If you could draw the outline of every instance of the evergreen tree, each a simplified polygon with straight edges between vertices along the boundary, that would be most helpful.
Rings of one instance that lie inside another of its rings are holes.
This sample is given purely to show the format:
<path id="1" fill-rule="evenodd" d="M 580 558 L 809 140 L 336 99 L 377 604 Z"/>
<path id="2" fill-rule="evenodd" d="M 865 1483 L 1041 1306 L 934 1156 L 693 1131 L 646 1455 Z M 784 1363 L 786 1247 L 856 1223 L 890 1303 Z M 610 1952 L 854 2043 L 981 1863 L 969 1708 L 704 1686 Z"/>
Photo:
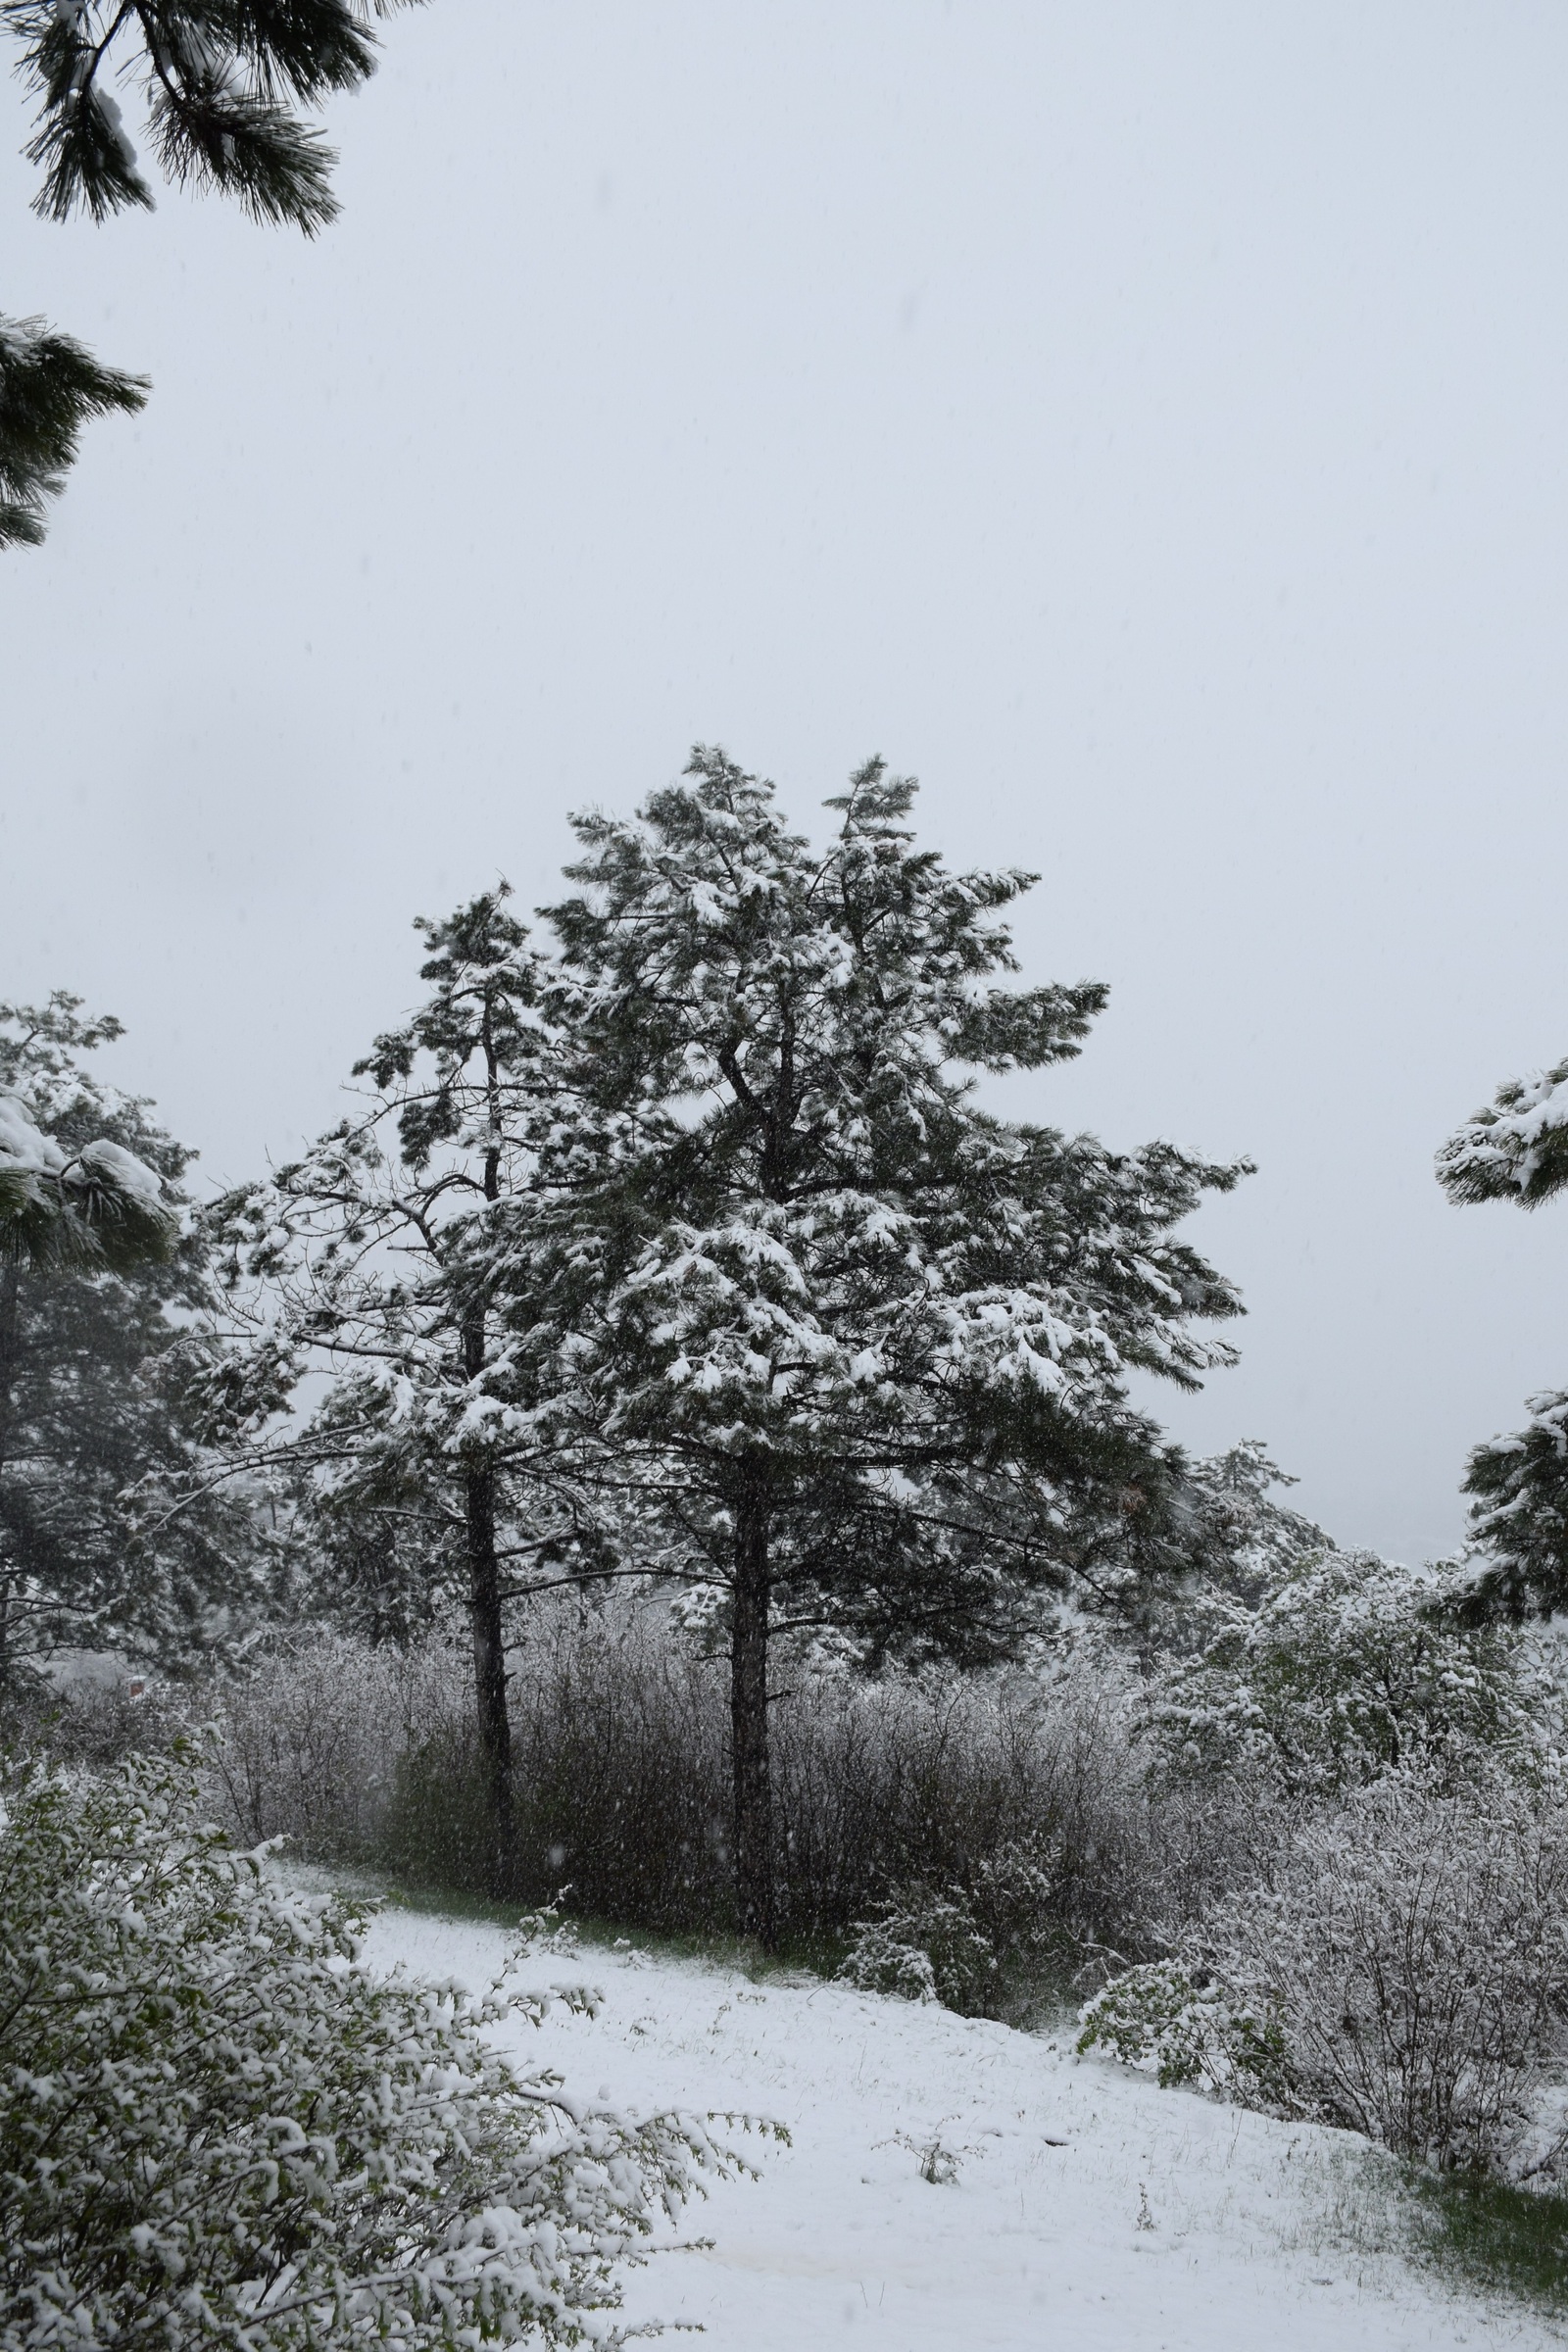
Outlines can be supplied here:
<path id="1" fill-rule="evenodd" d="M 714 751 L 698 750 L 684 783 L 651 797 L 637 822 L 581 818 L 580 894 L 551 910 L 567 978 L 577 1084 L 600 1125 L 581 1158 L 500 1209 L 481 1237 L 480 1271 L 522 1348 L 556 1350 L 549 1425 L 600 1449 L 595 1470 L 662 1523 L 644 1558 L 707 1577 L 727 1622 L 731 1668 L 735 1869 L 740 1926 L 767 1941 L 775 1933 L 768 1705 L 768 1647 L 781 1629 L 831 1625 L 868 1655 L 941 1648 L 963 1658 L 1003 1655 L 1028 1618 L 1023 1601 L 1129 1540 L 1157 1549 L 1182 1461 L 1126 1395 L 1134 1366 L 1190 1386 L 1232 1353 L 1192 1327 L 1239 1311 L 1235 1291 L 1171 1232 L 1208 1188 L 1229 1189 L 1244 1170 L 1200 1163 L 1162 1142 L 1131 1153 L 988 1113 L 972 1098 L 974 1072 L 1041 1067 L 1074 1054 L 1106 994 L 1097 984 L 1011 991 L 990 983 L 1017 967 L 996 916 L 1033 878 L 1019 873 L 952 875 L 908 832 L 913 786 L 870 762 L 836 802 L 837 836 L 820 856 L 782 822 L 772 789 Z"/>
<path id="2" fill-rule="evenodd" d="M 1469 1457 L 1462 1491 L 1472 1496 L 1469 1573 L 1451 1604 L 1467 1622 L 1480 1623 L 1494 1615 L 1551 1614 L 1568 1606 L 1568 1394 L 1548 1391 L 1526 1400 L 1530 1418 L 1523 1432 L 1479 1445 Z M 1498 1089 L 1494 1102 L 1464 1124 L 1438 1153 L 1438 1179 L 1456 1203 L 1505 1200 L 1525 1208 L 1536 1208 L 1568 1186 L 1568 1061 L 1526 1081 L 1509 1081 Z"/>
<path id="3" fill-rule="evenodd" d="M 83 1019 L 79 999 L 58 992 L 43 1008 L 0 1004 L 0 1686 L 63 1646 L 113 1646 L 176 1666 L 195 1644 L 214 1638 L 236 1599 L 247 1546 L 243 1506 L 204 1493 L 192 1384 L 202 1365 L 190 1319 L 206 1299 L 204 1244 L 184 1224 L 179 1181 L 191 1156 L 154 1121 L 149 1103 L 105 1086 L 78 1058 L 122 1034 L 113 1018 Z M 195 1487 L 186 1508 L 175 1508 L 180 1490 Z"/>
<path id="4" fill-rule="evenodd" d="M 505 884 L 442 921 L 421 920 L 427 1000 L 405 1025 L 378 1038 L 353 1074 L 365 1082 L 361 1106 L 296 1161 L 216 1204 L 231 1316 L 245 1348 L 221 1373 L 213 1407 L 238 1467 L 291 1481 L 301 1499 L 306 1581 L 295 1604 L 397 1636 L 461 1601 L 470 1621 L 477 1713 L 499 1886 L 512 1823 L 505 1607 L 517 1583 L 569 1574 L 597 1558 L 595 1531 L 561 1446 L 541 1435 L 531 1410 L 527 1357 L 499 1326 L 478 1266 L 479 1236 L 499 1209 L 535 1184 L 540 1150 L 557 1118 L 558 1050 L 545 1008 L 549 968 L 507 908 Z M 326 1382 L 316 1409 L 287 1418 L 303 1380 Z"/>
<path id="5" fill-rule="evenodd" d="M 28 158 L 45 170 L 33 209 L 59 221 L 83 209 L 95 220 L 155 202 L 112 85 L 139 87 L 153 148 L 168 179 L 234 196 L 259 221 L 290 223 L 313 235 L 339 210 L 329 184 L 334 154 L 302 116 L 333 92 L 357 88 L 374 72 L 377 50 L 371 22 L 405 0 L 0 0 L 0 23 L 22 45 L 18 73 L 38 107 Z M 134 412 L 146 402 L 147 381 L 101 366 L 74 339 L 33 320 L 0 320 L 0 545 L 40 543 L 45 498 L 61 492 L 82 422 L 113 408 Z"/>

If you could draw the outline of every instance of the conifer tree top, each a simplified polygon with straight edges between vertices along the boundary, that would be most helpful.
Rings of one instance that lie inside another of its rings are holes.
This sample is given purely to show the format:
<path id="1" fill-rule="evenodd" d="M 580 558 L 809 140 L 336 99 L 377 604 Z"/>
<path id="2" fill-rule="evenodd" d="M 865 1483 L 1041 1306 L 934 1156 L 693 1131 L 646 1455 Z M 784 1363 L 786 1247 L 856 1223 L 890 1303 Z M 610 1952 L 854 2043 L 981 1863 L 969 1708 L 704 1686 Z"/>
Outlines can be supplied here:
<path id="1" fill-rule="evenodd" d="M 851 1597 L 876 1586 L 884 1618 L 980 1610 L 999 1548 L 1040 1564 L 1062 1555 L 1063 1496 L 1095 1494 L 1118 1526 L 1145 1510 L 1178 1460 L 1125 1390 L 1133 1366 L 1190 1385 L 1233 1352 L 1197 1326 L 1241 1311 L 1235 1290 L 1171 1230 L 1209 1189 L 1229 1189 L 1243 1173 L 1156 1143 L 1130 1153 L 992 1113 L 975 1099 L 977 1072 L 1043 1067 L 1075 1054 L 1107 993 L 1099 982 L 1008 988 L 1017 963 L 1002 913 L 1033 878 L 1022 871 L 956 873 L 912 838 L 913 784 L 869 761 L 832 803 L 834 836 L 818 851 L 784 821 L 773 785 L 702 746 L 681 780 L 652 795 L 635 817 L 581 816 L 575 895 L 546 911 L 561 945 L 556 982 L 564 1124 L 614 1146 L 562 1153 L 477 1236 L 475 1273 L 540 1369 L 542 1410 L 604 1446 L 641 1490 L 666 1493 L 687 1540 L 717 1558 L 742 1518 L 766 1515 L 776 1578 Z"/>

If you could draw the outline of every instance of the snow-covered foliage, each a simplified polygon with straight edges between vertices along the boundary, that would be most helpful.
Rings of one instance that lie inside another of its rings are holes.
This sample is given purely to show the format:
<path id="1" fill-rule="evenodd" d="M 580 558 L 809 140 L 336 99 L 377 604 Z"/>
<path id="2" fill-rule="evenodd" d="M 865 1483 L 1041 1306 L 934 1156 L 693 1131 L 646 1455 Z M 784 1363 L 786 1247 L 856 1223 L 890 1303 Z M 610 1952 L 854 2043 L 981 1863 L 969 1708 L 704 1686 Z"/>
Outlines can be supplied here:
<path id="1" fill-rule="evenodd" d="M 1233 1592 L 1209 1587 L 1190 1600 L 1191 1647 L 1152 1677 L 1149 1709 L 1160 1749 L 1175 1770 L 1205 1772 L 1249 1770 L 1291 1791 L 1338 1788 L 1419 1757 L 1462 1775 L 1469 1761 L 1507 1758 L 1523 1769 L 1551 1773 L 1561 1736 L 1561 1694 L 1516 1634 L 1497 1627 L 1462 1629 L 1442 1608 L 1447 1585 L 1368 1554 L 1330 1550 L 1304 1559 L 1262 1584 L 1251 1603 Z"/>
<path id="2" fill-rule="evenodd" d="M 1156 1646 L 1185 1647 L 1192 1642 L 1187 1620 L 1192 1592 L 1219 1592 L 1253 1605 L 1304 1562 L 1335 1550 L 1334 1542 L 1320 1527 L 1276 1498 L 1275 1490 L 1295 1485 L 1297 1480 L 1274 1463 L 1261 1441 L 1241 1441 L 1223 1453 L 1187 1464 L 1177 1498 L 1190 1578 L 1156 1592 L 1152 1626 Z M 1157 1603 L 1168 1597 L 1170 1606 L 1161 1613 Z"/>
<path id="3" fill-rule="evenodd" d="M 1006 1841 L 976 1858 L 964 1882 L 938 1890 L 917 1885 L 902 1885 L 867 1921 L 857 1922 L 851 1949 L 840 1974 L 863 1989 L 939 2002 L 962 2015 L 1002 2015 L 1022 1993 L 1026 2002 L 1048 1967 L 1071 1949 L 1075 1886 L 1067 1842 L 1045 1828 L 1032 1838 Z"/>
<path id="4" fill-rule="evenodd" d="M 1234 2099 L 1350 2128 L 1407 2157 L 1443 2168 L 1552 2169 L 1562 2144 L 1541 2125 L 1568 2058 L 1568 1828 L 1560 1809 L 1502 1773 L 1458 1791 L 1416 1769 L 1396 1772 L 1281 1825 L 1274 1864 L 1217 1905 L 1169 1965 L 1121 1977 L 1084 2012 L 1082 2041 L 1176 2080 L 1201 2081 Z"/>
<path id="5" fill-rule="evenodd" d="M 936 2001 L 963 2015 L 986 2014 L 998 1972 L 997 1956 L 960 1890 L 943 1893 L 905 1888 L 871 1920 L 857 1924 L 853 1946 L 840 1972 L 844 1981 L 864 1990 L 923 2001 Z"/>
<path id="6" fill-rule="evenodd" d="M 1568 1606 L 1568 1396 L 1551 1391 L 1529 1398 L 1526 1428 L 1474 1448 L 1467 1465 L 1463 1490 L 1472 1495 L 1471 1535 L 1454 1602 L 1458 1613 L 1476 1622 L 1500 1615 L 1517 1619 L 1533 1612 L 1548 1616 Z M 1533 1208 L 1568 1186 L 1568 1061 L 1524 1082 L 1512 1081 L 1499 1089 L 1494 1105 L 1477 1114 L 1438 1153 L 1438 1176 L 1450 1198 L 1463 1202 L 1502 1200 Z"/>
<path id="7" fill-rule="evenodd" d="M 201 1820 L 192 1777 L 180 1763 L 143 1761 L 95 1786 L 39 1778 L 12 1789 L 0 1841 L 0 2343 L 7 2352 L 86 2352 L 136 2343 L 273 2352 L 324 2343 L 446 2347 L 482 2341 L 617 2342 L 618 2270 L 709 2177 L 737 2169 L 700 2119 L 659 2113 L 640 2120 L 569 2096 L 554 2074 L 508 2064 L 486 2034 L 510 2017 L 539 2022 L 554 2002 L 592 2012 L 594 1995 L 568 1986 L 547 1996 L 498 1985 L 481 2001 L 451 1987 L 372 1975 L 360 1963 L 358 1922 L 343 1901 L 293 1894 Z"/>
<path id="8" fill-rule="evenodd" d="M 1083 2013 L 1082 2046 L 1240 2102 L 1356 2129 L 1403 2155 L 1442 2167 L 1496 2168 L 1540 2160 L 1539 2098 L 1562 2074 L 1568 1996 L 1568 1826 L 1561 1808 L 1562 1687 L 1538 1646 L 1514 1628 L 1463 1622 L 1451 1576 L 1297 1541 L 1299 1530 L 1245 1577 L 1199 1579 L 1183 1591 L 1181 1639 L 1150 1669 L 1145 1706 L 1152 1755 L 1162 1780 L 1226 1789 L 1252 1806 L 1252 1827 L 1186 1921 L 1166 1920 L 1162 1955 L 1116 1975 Z"/>
<path id="9" fill-rule="evenodd" d="M 41 1268 L 53 1266 L 126 1269 L 171 1255 L 179 1223 L 159 1174 L 134 1153 L 105 1135 L 69 1148 L 37 1126 L 24 1094 L 0 1092 L 0 1255 Z M 0 1007 L 0 1020 L 20 1025 L 33 1017 L 26 1008 Z"/>
<path id="10" fill-rule="evenodd" d="M 1128 2066 L 1154 2075 L 1161 2087 L 1191 2085 L 1271 2107 L 1285 2095 L 1282 2077 L 1283 2035 L 1277 2012 L 1266 2004 L 1250 2004 L 1200 1963 L 1169 1957 L 1123 1971 L 1081 2010 L 1078 2047 L 1083 2052 L 1098 2048 Z"/>
<path id="11" fill-rule="evenodd" d="M 376 1858 L 406 1763 L 472 1713 L 464 1660 L 445 1644 L 373 1645 L 325 1626 L 279 1640 L 199 1701 L 223 1734 L 205 1764 L 210 1789 L 241 1840 L 255 1844 L 279 1836 L 312 1860 L 363 1862 Z"/>
<path id="12" fill-rule="evenodd" d="M 1478 1112 L 1442 1147 L 1437 1161 L 1439 1179 L 1451 1199 L 1462 1203 L 1503 1199 L 1533 1208 L 1568 1185 L 1568 1061 L 1527 1079 L 1510 1081 L 1499 1088 L 1494 1104 Z"/>
<path id="13" fill-rule="evenodd" d="M 474 1228 L 486 1230 L 502 1202 L 536 1190 L 541 1154 L 562 1123 L 557 1045 L 546 1012 L 549 969 L 508 908 L 505 884 L 441 922 L 423 922 L 425 1002 L 402 1028 L 379 1037 L 354 1073 L 364 1084 L 361 1105 L 297 1161 L 217 1202 L 209 1223 L 221 1248 L 231 1330 L 243 1346 L 220 1365 L 209 1408 L 236 1462 L 285 1492 L 298 1514 L 290 1556 L 295 1610 L 403 1641 L 459 1607 L 470 1620 L 478 1712 L 499 1846 L 511 1806 L 502 1610 L 507 1592 L 599 1557 L 566 1446 L 536 1423 L 529 1350 L 501 1328 L 485 1282 L 473 1279 Z M 311 1379 L 319 1401 L 302 1413 L 292 1406 Z"/>
<path id="14" fill-rule="evenodd" d="M 0 1689 L 14 1684 L 60 1647 L 117 1648 L 143 1661 L 184 1662 L 231 1630 L 257 1596 L 256 1534 L 242 1503 L 213 1490 L 214 1467 L 191 1393 L 215 1360 L 196 1324 L 210 1298 L 202 1235 L 192 1227 L 180 1183 L 191 1155 L 157 1123 L 151 1104 L 103 1082 L 91 1057 L 122 1033 L 116 1020 L 84 1018 L 78 999 L 59 991 L 44 1006 L 0 1005 Z"/>
<path id="15" fill-rule="evenodd" d="M 1452 1603 L 1459 1614 L 1479 1623 L 1499 1616 L 1517 1620 L 1536 1613 L 1547 1617 L 1568 1607 L 1568 1394 L 1549 1391 L 1527 1399 L 1528 1420 L 1522 1432 L 1494 1438 L 1471 1451 L 1463 1487 L 1472 1497 L 1469 1544 L 1456 1578 Z"/>

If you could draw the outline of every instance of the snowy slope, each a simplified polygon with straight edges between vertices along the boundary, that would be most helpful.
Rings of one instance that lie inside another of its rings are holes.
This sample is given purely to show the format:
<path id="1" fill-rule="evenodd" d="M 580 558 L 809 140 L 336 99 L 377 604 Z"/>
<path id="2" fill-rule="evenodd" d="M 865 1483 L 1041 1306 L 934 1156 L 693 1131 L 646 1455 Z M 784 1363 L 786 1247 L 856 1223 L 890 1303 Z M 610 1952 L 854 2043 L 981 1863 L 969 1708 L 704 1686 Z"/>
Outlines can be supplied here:
<path id="1" fill-rule="evenodd" d="M 723 2186 L 689 2219 L 690 2234 L 713 2238 L 710 2252 L 669 2254 L 631 2278 L 629 2312 L 704 2326 L 709 2352 L 810 2352 L 842 2344 L 875 2352 L 1392 2352 L 1462 2345 L 1541 2345 L 1561 2340 L 1537 2319 L 1458 2297 L 1374 2243 L 1399 2234 L 1383 2165 L 1346 2135 L 1286 2126 L 1155 2086 L 1033 2035 L 812 1981 L 751 1983 L 730 1968 L 588 1951 L 574 1964 L 541 1959 L 524 1975 L 543 1984 L 569 1976 L 604 1987 L 603 2015 L 517 2029 L 519 2053 L 555 2064 L 574 2091 L 626 2103 L 760 2111 L 787 2124 L 794 2144 L 750 2143 L 763 2180 Z M 482 1986 L 496 1974 L 508 1940 L 500 1930 L 392 1911 L 372 1928 L 369 1958 Z M 922 2144 L 938 2130 L 945 2146 L 966 2151 L 953 2184 L 928 2185 L 900 2134 Z"/>

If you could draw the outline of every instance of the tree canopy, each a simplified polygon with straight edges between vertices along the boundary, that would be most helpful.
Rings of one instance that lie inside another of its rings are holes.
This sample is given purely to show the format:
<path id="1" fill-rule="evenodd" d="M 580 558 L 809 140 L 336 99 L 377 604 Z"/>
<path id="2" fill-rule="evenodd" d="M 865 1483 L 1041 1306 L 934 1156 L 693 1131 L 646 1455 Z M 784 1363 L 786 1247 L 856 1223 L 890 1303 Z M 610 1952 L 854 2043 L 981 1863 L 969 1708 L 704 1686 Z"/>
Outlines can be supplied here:
<path id="1" fill-rule="evenodd" d="M 231 1304 L 248 1345 L 214 1392 L 242 1460 L 294 1476 L 317 1576 L 362 1565 L 407 1622 L 460 1592 L 468 1611 L 498 1856 L 509 1833 L 506 1646 L 523 1627 L 511 1604 L 554 1582 L 662 1579 L 730 1655 L 737 1919 L 764 1939 L 776 1929 L 768 1724 L 770 1645 L 784 1633 L 825 1634 L 862 1660 L 1006 1657 L 1063 1590 L 1098 1582 L 1109 1599 L 1149 1573 L 1186 1564 L 1212 1515 L 1177 1449 L 1128 1393 L 1135 1370 L 1193 1387 L 1233 1350 L 1199 1328 L 1240 1312 L 1236 1291 L 1174 1230 L 1208 1190 L 1229 1190 L 1243 1173 L 1158 1142 L 1129 1152 L 996 1114 L 977 1099 L 980 1073 L 1044 1068 L 1076 1053 L 1106 994 L 1100 984 L 1006 986 L 1017 965 L 1002 915 L 1031 876 L 952 872 L 910 830 L 914 786 L 872 760 L 832 803 L 833 838 L 818 852 L 784 822 L 773 785 L 700 748 L 682 781 L 651 797 L 637 817 L 581 816 L 575 893 L 545 911 L 555 948 L 535 947 L 497 890 L 423 930 L 425 1000 L 357 1065 L 361 1104 L 303 1158 L 218 1205 Z M 310 1412 L 288 1417 L 311 1373 L 327 1379 Z"/>

